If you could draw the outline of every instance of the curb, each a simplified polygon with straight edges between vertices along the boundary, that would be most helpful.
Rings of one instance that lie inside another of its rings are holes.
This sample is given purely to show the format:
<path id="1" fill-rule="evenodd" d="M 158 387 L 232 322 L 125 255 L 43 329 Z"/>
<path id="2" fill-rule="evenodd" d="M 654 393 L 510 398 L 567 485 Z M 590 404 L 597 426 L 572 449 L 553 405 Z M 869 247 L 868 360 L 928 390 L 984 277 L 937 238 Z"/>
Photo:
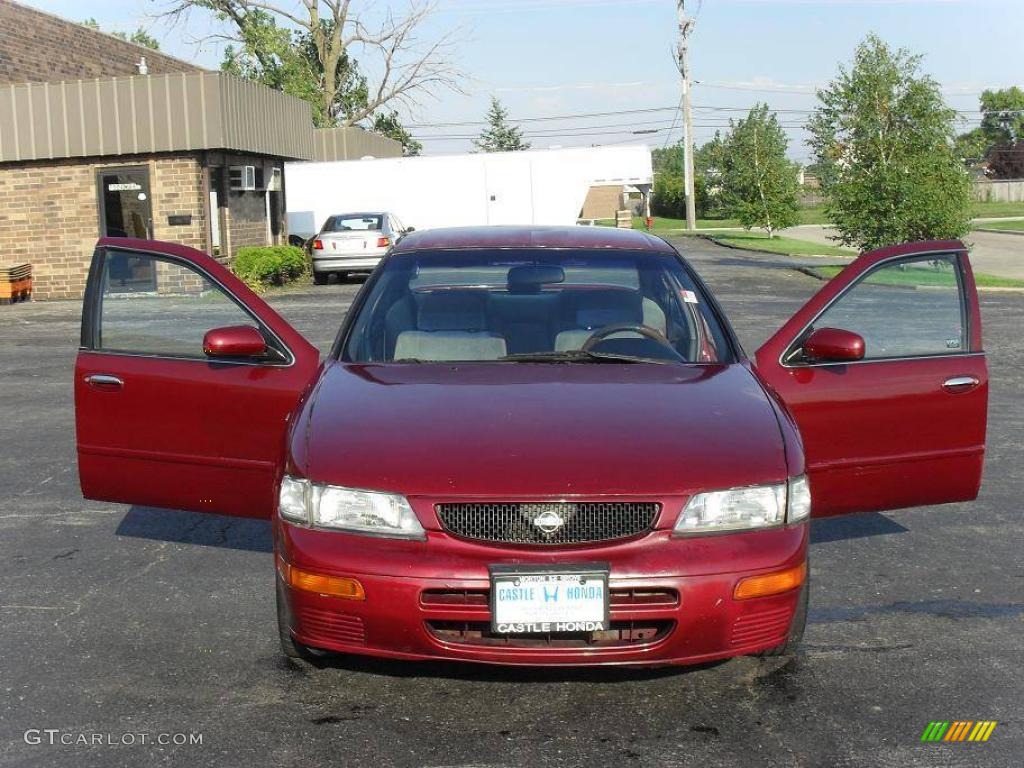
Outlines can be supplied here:
<path id="1" fill-rule="evenodd" d="M 1020 236 L 1024 236 L 1024 230 L 1015 230 L 999 229 L 984 227 L 978 227 L 971 230 L 977 232 L 982 232 L 999 234 Z"/>
<path id="2" fill-rule="evenodd" d="M 824 254 L 795 254 L 782 251 L 772 251 L 746 248 L 740 245 L 721 241 L 713 235 L 698 234 L 693 236 L 713 242 L 721 247 L 746 251 L 750 253 L 759 253 L 784 256 L 788 258 L 813 258 L 842 259 L 844 258 L 855 259 L 857 255 L 844 256 Z"/>

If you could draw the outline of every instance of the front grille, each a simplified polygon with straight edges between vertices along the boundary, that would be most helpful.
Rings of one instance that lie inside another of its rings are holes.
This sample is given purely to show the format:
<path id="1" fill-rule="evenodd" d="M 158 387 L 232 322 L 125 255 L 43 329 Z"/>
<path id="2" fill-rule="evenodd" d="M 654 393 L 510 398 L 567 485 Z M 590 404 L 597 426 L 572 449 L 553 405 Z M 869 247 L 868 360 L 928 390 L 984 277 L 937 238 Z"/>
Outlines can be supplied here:
<path id="1" fill-rule="evenodd" d="M 365 643 L 365 631 L 363 622 L 360 617 L 332 610 L 309 607 L 299 607 L 296 612 L 302 633 L 308 641 L 313 643 L 320 641 L 329 643 L 354 644 L 360 645 Z"/>
<path id="2" fill-rule="evenodd" d="M 502 543 L 552 545 L 600 542 L 632 537 L 651 529 L 661 506 L 652 502 L 584 502 L 490 503 L 444 503 L 435 505 L 442 526 L 456 536 L 482 541 Z"/>
<path id="3" fill-rule="evenodd" d="M 650 645 L 658 642 L 668 635 L 676 623 L 670 620 L 645 620 L 634 621 L 611 621 L 607 630 L 584 633 L 529 633 L 509 635 L 494 633 L 489 622 L 475 621 L 427 621 L 427 628 L 434 637 L 446 643 L 487 647 L 526 648 L 607 648 Z"/>
<path id="4" fill-rule="evenodd" d="M 777 641 L 781 643 L 789 629 L 793 613 L 792 609 L 788 607 L 782 607 L 756 612 L 742 616 L 734 622 L 731 640 L 731 645 L 738 646 L 760 644 L 773 641 Z"/>

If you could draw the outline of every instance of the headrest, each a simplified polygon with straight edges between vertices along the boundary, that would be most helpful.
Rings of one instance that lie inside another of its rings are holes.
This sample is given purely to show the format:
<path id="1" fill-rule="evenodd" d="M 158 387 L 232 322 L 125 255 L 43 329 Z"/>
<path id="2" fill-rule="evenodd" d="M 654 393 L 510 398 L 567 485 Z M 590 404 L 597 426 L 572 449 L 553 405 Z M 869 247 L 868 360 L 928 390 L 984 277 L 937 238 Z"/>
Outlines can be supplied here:
<path id="1" fill-rule="evenodd" d="M 487 329 L 486 294 L 457 291 L 428 292 L 418 299 L 417 328 L 423 331 L 470 331 Z"/>
<path id="2" fill-rule="evenodd" d="M 575 309 L 574 321 L 578 327 L 596 329 L 615 323 L 643 323 L 642 295 L 638 292 L 621 290 L 588 290 L 574 293 L 572 305 Z"/>

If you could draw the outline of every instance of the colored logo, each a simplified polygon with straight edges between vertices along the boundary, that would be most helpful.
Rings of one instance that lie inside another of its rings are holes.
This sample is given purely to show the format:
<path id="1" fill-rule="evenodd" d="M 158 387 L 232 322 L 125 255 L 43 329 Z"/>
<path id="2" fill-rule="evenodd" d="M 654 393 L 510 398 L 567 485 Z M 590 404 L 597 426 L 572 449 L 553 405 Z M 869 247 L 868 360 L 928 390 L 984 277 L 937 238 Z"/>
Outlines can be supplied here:
<path id="1" fill-rule="evenodd" d="M 960 742 L 964 741 L 979 742 L 988 741 L 997 723 L 996 721 L 933 721 L 928 724 L 921 737 L 921 742 Z"/>

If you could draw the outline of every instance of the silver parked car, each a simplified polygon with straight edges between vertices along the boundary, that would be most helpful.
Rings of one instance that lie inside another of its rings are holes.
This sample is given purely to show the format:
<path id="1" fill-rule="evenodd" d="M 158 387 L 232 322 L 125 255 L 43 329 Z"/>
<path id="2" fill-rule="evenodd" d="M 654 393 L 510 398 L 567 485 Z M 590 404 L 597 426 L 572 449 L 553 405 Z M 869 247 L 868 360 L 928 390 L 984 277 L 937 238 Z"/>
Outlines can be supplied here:
<path id="1" fill-rule="evenodd" d="M 395 215 L 388 212 L 364 212 L 333 215 L 328 218 L 318 234 L 311 241 L 311 253 L 314 282 L 318 285 L 326 284 L 331 273 L 337 274 L 340 281 L 346 278 L 349 272 L 369 271 L 375 268 L 388 249 L 404 234 L 414 228 L 404 226 Z"/>

